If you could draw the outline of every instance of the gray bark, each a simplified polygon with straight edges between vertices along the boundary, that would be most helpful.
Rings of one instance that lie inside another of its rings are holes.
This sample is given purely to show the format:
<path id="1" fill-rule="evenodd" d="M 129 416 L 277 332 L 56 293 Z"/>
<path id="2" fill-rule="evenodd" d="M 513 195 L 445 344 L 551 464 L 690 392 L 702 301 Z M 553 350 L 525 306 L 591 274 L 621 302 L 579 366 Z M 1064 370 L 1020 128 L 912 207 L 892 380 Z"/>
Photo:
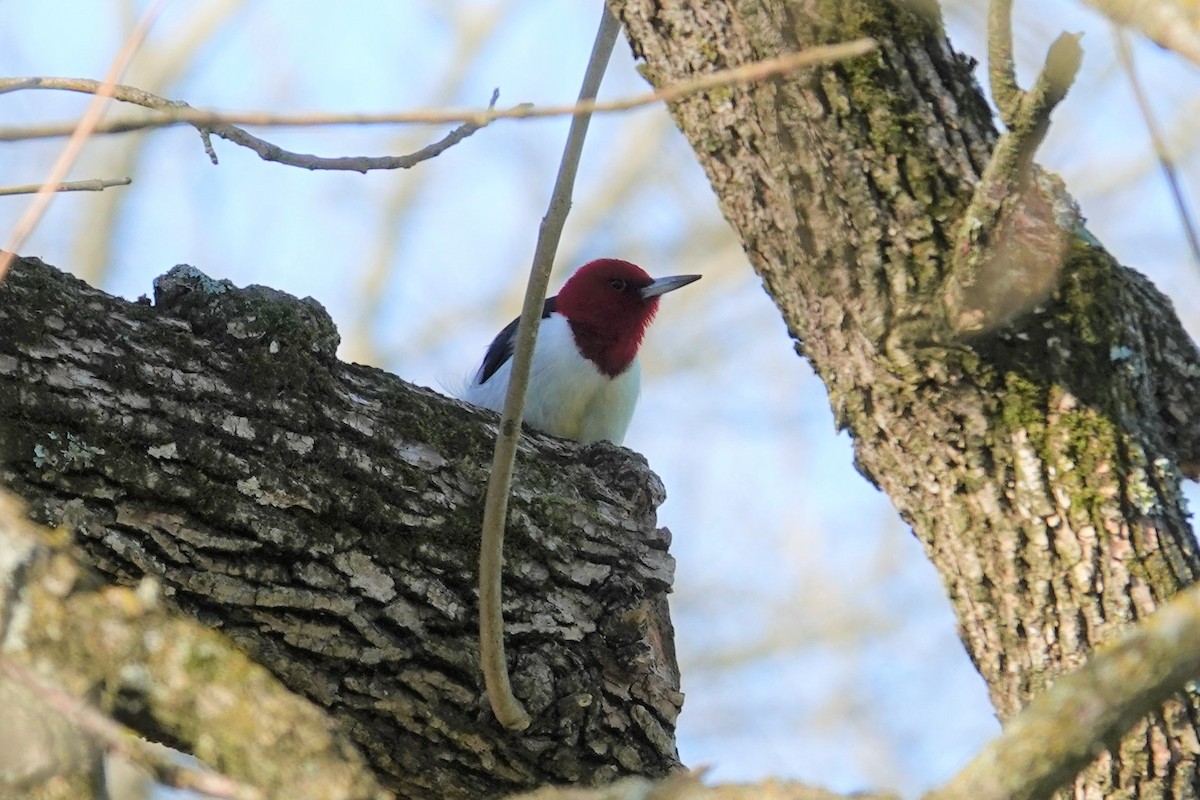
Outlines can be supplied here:
<path id="1" fill-rule="evenodd" d="M 154 575 L 177 607 L 229 635 L 294 690 L 326 709 L 361 749 L 383 783 L 406 797 L 485 797 L 548 783 L 607 781 L 624 774 L 664 775 L 678 765 L 672 729 L 682 701 L 665 598 L 674 573 L 667 531 L 654 525 L 663 487 L 637 454 L 606 444 L 584 447 L 534 434 L 522 444 L 508 534 L 505 608 L 514 687 L 535 720 L 526 733 L 506 732 L 491 718 L 477 665 L 476 567 L 479 523 L 495 418 L 371 368 L 337 361 L 335 330 L 321 306 L 257 286 L 241 291 L 183 267 L 156 283 L 156 306 L 112 298 L 34 260 L 20 260 L 0 288 L 0 482 L 28 500 L 40 522 L 68 524 L 93 566 L 123 584 Z M 154 721 L 124 709 L 147 736 L 162 739 Z"/>
<path id="2" fill-rule="evenodd" d="M 804 354 L 825 383 L 839 425 L 851 431 L 858 470 L 889 495 L 941 573 L 970 655 L 986 680 L 1000 718 L 1008 719 L 1061 672 L 1079 667 L 1093 648 L 1145 616 L 1200 575 L 1200 558 L 1179 487 L 1200 461 L 1200 357 L 1166 299 L 1141 276 L 1115 263 L 1088 234 L 1061 184 L 1030 176 L 1021 196 L 1006 199 L 1009 215 L 993 234 L 978 274 L 966 274 L 951 246 L 998 137 L 968 62 L 945 40 L 936 3 L 853 0 L 623 0 L 614 3 L 648 79 L 660 88 L 707 72 L 821 44 L 873 36 L 879 50 L 861 58 L 746 87 L 709 91 L 672 104 L 671 113 L 696 152 L 733 227 Z M 1077 796 L 1196 798 L 1200 789 L 1200 696 L 1182 693 L 1108 749 L 1075 786 Z M 947 298 L 955 286 L 985 321 L 975 336 L 947 336 Z"/>

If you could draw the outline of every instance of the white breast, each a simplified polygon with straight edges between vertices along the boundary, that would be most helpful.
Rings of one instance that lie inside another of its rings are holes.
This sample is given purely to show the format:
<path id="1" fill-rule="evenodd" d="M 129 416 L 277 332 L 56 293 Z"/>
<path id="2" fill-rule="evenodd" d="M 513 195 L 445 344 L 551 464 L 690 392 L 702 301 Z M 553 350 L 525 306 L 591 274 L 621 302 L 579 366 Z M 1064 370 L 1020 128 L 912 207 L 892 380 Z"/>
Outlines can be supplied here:
<path id="1" fill-rule="evenodd" d="M 608 378 L 578 352 L 567 319 L 557 313 L 541 320 L 523 418 L 532 426 L 552 434 L 586 443 L 605 440 L 621 445 L 627 431 L 640 390 L 640 367 L 636 359 L 626 370 L 615 378 Z M 511 371 L 511 357 L 483 384 L 471 382 L 462 398 L 472 404 L 498 411 L 502 409 Z"/>

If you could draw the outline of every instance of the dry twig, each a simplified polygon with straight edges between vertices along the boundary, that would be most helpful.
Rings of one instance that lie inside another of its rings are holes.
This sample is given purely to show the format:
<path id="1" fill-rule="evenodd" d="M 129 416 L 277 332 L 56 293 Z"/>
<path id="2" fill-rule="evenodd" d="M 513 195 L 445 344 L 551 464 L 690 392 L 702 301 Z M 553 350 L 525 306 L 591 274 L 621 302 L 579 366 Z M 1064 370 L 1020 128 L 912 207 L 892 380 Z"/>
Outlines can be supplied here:
<path id="1" fill-rule="evenodd" d="M 407 169 L 435 157 L 473 134 L 491 121 L 466 120 L 440 140 L 410 154 L 399 156 L 365 156 L 325 157 L 289 151 L 220 119 L 221 115 L 197 110 L 180 101 L 171 100 L 131 86 L 118 85 L 112 88 L 112 98 L 159 112 L 166 116 L 145 118 L 135 121 L 118 121 L 99 127 L 96 133 L 124 132 L 184 123 L 191 124 L 201 133 L 206 152 L 215 165 L 218 161 L 208 136 L 215 135 L 251 150 L 266 161 L 313 170 L 333 170 L 365 172 L 373 170 Z M 33 89 L 59 90 L 86 93 L 97 92 L 102 84 L 89 79 L 37 77 L 0 80 L 0 92 Z M 45 128 L 0 130 L 0 140 L 16 140 L 61 135 L 65 129 L 62 124 Z M 493 92 L 486 114 L 493 108 L 499 97 L 498 89 Z M 198 114 L 201 120 L 186 119 L 179 116 Z M 40 131 L 31 137 L 22 132 Z"/>
<path id="2" fill-rule="evenodd" d="M 65 182 L 52 185 L 49 191 L 58 192 L 87 191 L 102 191 L 107 188 L 127 185 L 131 184 L 131 178 L 125 177 L 114 179 L 93 179 Z M 39 183 L 0 187 L 0 196 L 7 196 L 37 193 L 49 184 Z"/>
<path id="3" fill-rule="evenodd" d="M 480 551 L 480 620 L 481 660 L 488 696 L 497 719 L 508 728 L 518 730 L 528 727 L 531 718 L 512 693 L 503 641 L 502 586 L 503 542 L 508 500 L 525 398 L 539 322 L 556 251 L 571 203 L 571 196 L 591 112 L 583 111 L 573 117 L 548 209 L 540 228 L 518 328 L 511 372 L 485 502 Z M 604 4 L 601 20 L 580 91 L 580 106 L 596 97 L 621 25 Z"/>
<path id="4" fill-rule="evenodd" d="M 1125 33 L 1117 27 L 1114 32 L 1118 58 L 1127 76 L 1140 113 L 1146 125 L 1158 161 L 1172 196 L 1195 264 L 1200 268 L 1200 241 L 1195 220 L 1190 211 L 1178 170 L 1136 72 L 1132 51 Z"/>
<path id="5" fill-rule="evenodd" d="M 61 183 L 81 152 L 85 142 L 98 125 L 107 98 L 112 96 L 117 80 L 124 71 L 148 33 L 150 27 L 165 4 L 165 0 L 157 0 L 144 13 L 129 35 L 114 59 L 102 82 L 96 87 L 95 96 L 74 129 L 68 141 L 45 181 L 22 216 L 18 219 L 3 250 L 0 250 L 0 281 L 4 277 L 16 253 L 41 219 L 57 191 L 55 187 Z"/>
<path id="6" fill-rule="evenodd" d="M 434 109 L 378 114 L 359 114 L 239 112 L 221 113 L 193 108 L 182 103 L 155 96 L 132 87 L 118 86 L 114 95 L 117 99 L 154 109 L 160 115 L 116 120 L 97 127 L 96 133 L 120 133 L 186 124 L 215 132 L 219 126 L 244 125 L 264 127 L 306 127 L 338 125 L 419 124 L 466 124 L 484 126 L 495 120 L 573 116 L 586 113 L 609 113 L 630 110 L 660 102 L 672 102 L 695 93 L 727 86 L 751 83 L 804 68 L 860 56 L 876 48 L 875 40 L 864 38 L 844 43 L 812 47 L 802 51 L 709 73 L 656 91 L 617 100 L 600 102 L 591 100 L 568 105 L 538 106 L 527 103 L 503 109 Z M 91 93 L 96 82 L 85 79 L 41 77 L 0 79 L 0 93 L 33 89 L 55 89 Z M 62 136 L 72 130 L 68 122 L 39 126 L 0 128 L 0 142 Z"/>

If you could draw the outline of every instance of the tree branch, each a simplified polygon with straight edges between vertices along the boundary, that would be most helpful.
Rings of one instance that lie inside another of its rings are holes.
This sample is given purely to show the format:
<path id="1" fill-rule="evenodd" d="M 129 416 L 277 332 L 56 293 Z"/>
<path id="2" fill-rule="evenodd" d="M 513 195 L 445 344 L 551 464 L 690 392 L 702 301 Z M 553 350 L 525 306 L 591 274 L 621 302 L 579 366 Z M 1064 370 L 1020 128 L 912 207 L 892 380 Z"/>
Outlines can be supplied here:
<path id="1" fill-rule="evenodd" d="M 19 260 L 0 290 L 0 482 L 27 499 L 39 520 L 73 530 L 87 559 L 107 576 L 131 586 L 147 575 L 157 578 L 169 602 L 233 638 L 288 686 L 335 717 L 386 787 L 406 797 L 487 798 L 549 783 L 598 782 L 629 774 L 660 777 L 678 766 L 673 727 L 682 702 L 666 600 L 673 572 L 668 533 L 654 525 L 663 487 L 637 454 L 609 445 L 580 446 L 530 431 L 522 440 L 508 526 L 505 609 L 514 686 L 534 721 L 520 736 L 508 732 L 491 716 L 478 668 L 478 530 L 497 417 L 369 368 L 337 361 L 338 333 L 320 305 L 257 286 L 242 290 L 182 266 L 155 282 L 155 307 L 112 298 L 33 260 Z M 186 738 L 151 719 L 116 717 L 150 738 Z M 234 704 L 251 730 L 274 712 L 248 701 Z M 209 762 L 236 778 L 249 768 Z"/>
<path id="2" fill-rule="evenodd" d="M 839 60 L 857 57 L 871 51 L 875 46 L 872 40 L 865 38 L 843 43 L 815 47 L 777 57 L 704 74 L 657 91 L 613 101 L 592 101 L 567 105 L 537 106 L 526 103 L 503 109 L 446 110 L 436 109 L 377 114 L 358 114 L 238 112 L 221 113 L 193 108 L 184 103 L 154 96 L 133 87 L 118 86 L 114 98 L 158 110 L 162 116 L 116 120 L 98 126 L 95 133 L 121 133 L 187 124 L 197 128 L 214 130 L 222 125 L 249 125 L 265 127 L 305 127 L 335 125 L 450 124 L 459 123 L 481 127 L 500 119 L 531 119 L 626 111 L 661 102 L 671 102 L 692 94 L 727 86 L 756 82 L 772 76 Z M 0 93 L 33 89 L 59 89 L 90 93 L 95 82 L 87 79 L 42 77 L 0 79 Z M 68 122 L 44 126 L 0 128 L 0 142 L 63 136 L 72 129 Z"/>
<path id="3" fill-rule="evenodd" d="M 585 111 L 573 117 L 546 215 L 542 220 L 518 325 L 511 372 L 496 442 L 485 502 L 481 537 L 479 577 L 481 661 L 491 705 L 499 721 L 509 729 L 522 730 L 529 725 L 530 717 L 511 691 L 503 644 L 504 626 L 501 608 L 503 545 L 509 496 L 533 354 L 554 257 L 571 204 L 571 196 L 591 114 Z M 620 29 L 620 24 L 603 5 L 601 18 L 579 95 L 580 102 L 592 101 L 597 94 Z"/>
<path id="4" fill-rule="evenodd" d="M 323 157 L 289 151 L 224 121 L 221 115 L 208 112 L 198 112 L 182 101 L 170 100 L 131 86 L 119 85 L 112 88 L 112 98 L 160 112 L 166 116 L 135 121 L 119 121 L 98 125 L 94 131 L 101 133 L 124 132 L 160 127 L 164 124 L 192 124 L 204 138 L 206 152 L 215 165 L 218 160 L 207 138 L 212 134 L 255 152 L 262 160 L 312 170 L 333 170 L 365 172 L 376 170 L 409 169 L 424 161 L 434 158 L 486 126 L 491 120 L 461 120 L 462 124 L 441 139 L 413 153 L 402 156 L 383 156 Z M 100 83 L 87 79 L 43 77 L 0 79 L 0 92 L 39 89 L 92 93 L 99 90 Z M 14 128 L 0 131 L 0 141 L 36 138 L 24 135 Z M 489 112 L 498 100 L 500 90 L 494 90 L 488 106 Z M 61 135 L 62 126 L 56 127 L 41 135 L 52 136 Z M 195 118 L 184 117 L 190 112 L 195 112 Z"/>
<path id="5" fill-rule="evenodd" d="M 991 91 L 1002 121 L 1008 126 L 1015 125 L 1022 94 L 1016 77 L 1013 48 L 1012 11 L 1013 0 L 990 0 L 988 23 L 988 72 Z"/>
<path id="6" fill-rule="evenodd" d="M 1141 719 L 1183 688 L 1185 683 L 1200 676 L 1200 585 L 1183 591 L 1118 640 L 1102 647 L 1081 669 L 1057 679 L 1048 691 L 1037 697 L 1005 726 L 1004 735 L 989 745 L 945 786 L 927 796 L 927 800 L 1033 800 L 1048 797 L 1068 782 L 1106 748 L 1113 745 Z"/>
<path id="7" fill-rule="evenodd" d="M 130 185 L 132 180 L 128 177 L 112 179 L 91 179 L 58 183 L 52 186 L 48 191 L 59 192 L 88 191 L 101 191 L 107 188 Z M 0 187 L 0 196 L 5 196 L 35 193 L 48 185 L 44 183 L 17 185 L 5 187 Z"/>
<path id="8" fill-rule="evenodd" d="M 1176 52 L 1200 67 L 1200 6 L 1190 0 L 1082 0 L 1082 2 L 1104 14 L 1117 24 L 1134 28 L 1159 45 Z"/>
<path id="9" fill-rule="evenodd" d="M 1013 258 L 1014 238 L 1035 225 L 1043 230 L 1023 238 L 1053 239 L 1062 217 L 1048 208 L 1061 192 L 1037 186 L 1033 156 L 1047 133 L 1051 111 L 1063 100 L 1081 65 L 1080 35 L 1062 34 L 1051 45 L 1043 67 L 1030 91 L 1020 91 L 1015 79 L 1011 18 L 1012 0 L 991 0 L 989 15 L 989 72 L 994 97 L 1007 130 L 1000 138 L 960 220 L 952 253 L 953 259 L 944 296 L 949 307 L 949 325 L 955 335 L 992 329 L 1045 298 L 1053 285 L 1055 273 L 1039 275 L 1040 280 L 1012 280 L 1020 258 Z M 1011 295 L 998 302 L 996 286 L 1007 286 Z M 1046 200 L 1033 197 L 1034 193 L 1046 194 Z M 1018 214 L 1027 221 L 1013 221 Z"/>

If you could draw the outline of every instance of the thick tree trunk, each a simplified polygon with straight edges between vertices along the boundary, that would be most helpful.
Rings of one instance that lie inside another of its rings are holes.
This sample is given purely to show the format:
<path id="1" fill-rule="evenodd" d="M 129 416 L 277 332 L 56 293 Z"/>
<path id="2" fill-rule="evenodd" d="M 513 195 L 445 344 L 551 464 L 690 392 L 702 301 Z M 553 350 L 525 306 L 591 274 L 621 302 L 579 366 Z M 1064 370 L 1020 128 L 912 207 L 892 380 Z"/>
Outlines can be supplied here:
<path id="1" fill-rule="evenodd" d="M 1114 263 L 1083 229 L 1070 201 L 1049 178 L 1036 181 L 1006 233 L 997 234 L 991 266 L 976 276 L 956 274 L 950 245 L 997 137 L 967 60 L 949 49 L 934 4 L 921 2 L 738 0 L 618 0 L 613 3 L 651 82 L 660 87 L 718 69 L 820 44 L 871 36 L 880 48 L 864 58 L 762 84 L 695 95 L 671 106 L 676 121 L 695 149 L 729 218 L 798 343 L 826 384 L 839 424 L 851 430 L 859 471 L 890 496 L 942 574 L 969 653 L 986 680 L 1000 718 L 1007 719 L 1057 674 L 1081 665 L 1091 650 L 1195 579 L 1200 561 L 1180 493 L 1181 471 L 1193 474 L 1198 460 L 1200 359 L 1166 299 L 1137 274 Z M 1197 695 L 1181 695 L 1110 750 L 1075 785 L 1077 797 L 1198 797 Z M 946 288 L 958 282 L 993 327 L 970 338 L 944 336 Z"/>
<path id="2" fill-rule="evenodd" d="M 95 566 L 123 583 L 154 575 L 178 606 L 230 635 L 293 689 L 327 709 L 362 750 L 385 784 L 410 797 L 478 798 L 549 783 L 606 781 L 625 774 L 663 775 L 678 765 L 672 729 L 682 701 L 665 598 L 674 573 L 667 531 L 654 526 L 663 486 L 636 454 L 608 444 L 583 447 L 537 435 L 528 436 L 520 454 L 507 547 L 506 609 L 514 687 L 535 720 L 525 733 L 506 732 L 494 721 L 482 692 L 478 669 L 476 575 L 479 522 L 492 442 L 481 414 L 380 371 L 335 360 L 336 332 L 321 306 L 258 287 L 240 291 L 182 267 L 156 282 L 157 307 L 111 298 L 34 260 L 20 260 L 0 287 L 0 482 L 28 500 L 42 522 L 69 524 Z M 162 733 L 135 708 L 122 709 L 120 685 L 103 691 L 150 736 Z"/>

